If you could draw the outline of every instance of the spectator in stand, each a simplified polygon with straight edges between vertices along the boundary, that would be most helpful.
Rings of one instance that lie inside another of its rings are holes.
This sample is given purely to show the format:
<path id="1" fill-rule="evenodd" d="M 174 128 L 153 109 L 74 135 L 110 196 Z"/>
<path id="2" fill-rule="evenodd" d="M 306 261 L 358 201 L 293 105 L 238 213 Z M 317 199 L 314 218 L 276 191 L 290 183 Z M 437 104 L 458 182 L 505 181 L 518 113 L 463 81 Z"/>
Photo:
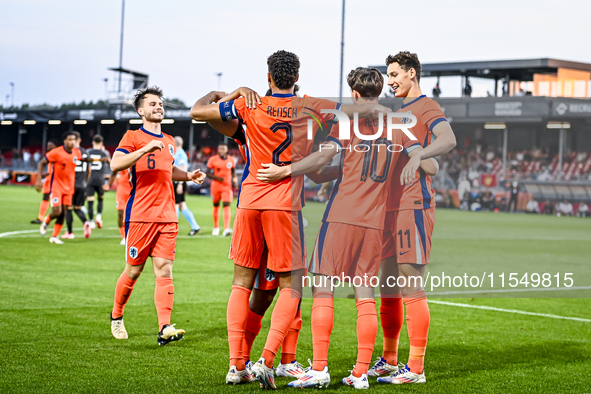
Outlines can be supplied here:
<path id="1" fill-rule="evenodd" d="M 466 191 L 461 201 L 459 208 L 461 210 L 469 210 L 470 205 L 472 201 L 472 197 L 470 192 L 468 191 Z"/>
<path id="2" fill-rule="evenodd" d="M 35 151 L 33 154 L 33 157 L 34 165 L 38 165 L 38 163 L 41 159 L 41 153 L 39 151 Z"/>
<path id="3" fill-rule="evenodd" d="M 558 204 L 557 211 L 557 216 L 560 217 L 561 215 L 570 216 L 574 216 L 574 211 L 572 203 L 571 203 L 566 200 L 564 200 L 564 201 Z"/>
<path id="4" fill-rule="evenodd" d="M 544 204 L 544 207 L 542 211 L 543 214 L 552 215 L 555 213 L 555 209 L 554 205 L 550 200 L 546 200 Z"/>
<path id="5" fill-rule="evenodd" d="M 441 90 L 438 83 L 437 83 L 433 89 L 432 92 L 434 98 L 436 98 L 440 97 L 441 93 Z"/>
<path id="6" fill-rule="evenodd" d="M 591 213 L 589 207 L 586 203 L 582 202 L 579 205 L 577 213 L 577 217 L 591 217 Z"/>
<path id="7" fill-rule="evenodd" d="M 466 193 L 470 191 L 471 189 L 471 184 L 468 180 L 466 176 L 463 176 L 459 184 L 458 185 L 458 196 L 461 198 L 465 197 Z"/>
<path id="8" fill-rule="evenodd" d="M 491 191 L 487 189 L 485 192 L 482 192 L 480 198 L 483 211 L 484 210 L 493 211 L 497 208 L 496 205 L 496 199 L 494 195 Z"/>
<path id="9" fill-rule="evenodd" d="M 25 149 L 22 150 L 23 166 L 24 169 L 28 169 L 30 165 L 30 161 L 32 156 L 29 150 L 25 148 Z"/>
<path id="10" fill-rule="evenodd" d="M 526 206 L 526 213 L 539 214 L 540 212 L 540 210 L 539 203 L 531 196 Z"/>

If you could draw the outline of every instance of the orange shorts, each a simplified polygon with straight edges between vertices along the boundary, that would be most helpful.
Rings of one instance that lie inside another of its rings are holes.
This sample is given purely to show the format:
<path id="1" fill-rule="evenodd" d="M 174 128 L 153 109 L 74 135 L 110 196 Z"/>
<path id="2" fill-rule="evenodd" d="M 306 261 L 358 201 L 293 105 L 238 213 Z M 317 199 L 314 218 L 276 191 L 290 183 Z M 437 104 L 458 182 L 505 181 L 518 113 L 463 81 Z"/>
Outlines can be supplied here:
<path id="1" fill-rule="evenodd" d="M 47 176 L 43 181 L 42 186 L 42 192 L 43 194 L 47 194 L 51 193 L 51 176 Z"/>
<path id="2" fill-rule="evenodd" d="M 131 265 L 139 265 L 144 264 L 148 257 L 157 257 L 171 260 L 175 260 L 176 239 L 178 232 L 178 223 L 161 223 L 129 222 L 125 224 L 126 236 L 126 262 Z"/>
<path id="3" fill-rule="evenodd" d="M 231 203 L 233 200 L 233 192 L 231 188 L 211 187 L 211 196 L 214 203 L 218 203 L 219 201 Z"/>
<path id="4" fill-rule="evenodd" d="M 53 188 L 53 189 L 50 194 L 50 201 L 51 207 L 61 206 L 63 205 L 67 206 L 71 206 L 72 204 L 72 200 L 73 194 L 65 194 L 60 190 Z"/>
<path id="5" fill-rule="evenodd" d="M 303 269 L 305 265 L 306 256 L 302 215 L 300 211 L 258 210 L 237 208 L 235 218 L 230 253 L 230 257 L 237 265 L 249 268 L 258 269 L 261 265 L 265 244 L 268 249 L 267 268 L 276 272 L 288 272 Z"/>
<path id="6" fill-rule="evenodd" d="M 312 259 L 310 263 L 309 271 L 315 274 L 320 274 L 330 276 L 349 276 L 352 280 L 353 276 L 364 277 L 378 276 L 380 266 L 381 248 L 381 230 L 340 223 L 329 223 L 323 222 L 316 241 Z"/>
<path id="7" fill-rule="evenodd" d="M 118 190 L 121 188 L 117 188 L 116 195 L 116 210 L 125 210 L 127 201 L 129 197 L 129 193 L 126 192 L 122 190 L 123 191 Z"/>
<path id="8" fill-rule="evenodd" d="M 431 239 L 435 220 L 436 212 L 435 207 L 424 210 L 405 210 L 401 211 L 387 212 L 386 215 L 383 237 L 382 260 L 395 256 L 397 263 L 424 264 L 428 264 L 429 260 L 431 245 Z"/>

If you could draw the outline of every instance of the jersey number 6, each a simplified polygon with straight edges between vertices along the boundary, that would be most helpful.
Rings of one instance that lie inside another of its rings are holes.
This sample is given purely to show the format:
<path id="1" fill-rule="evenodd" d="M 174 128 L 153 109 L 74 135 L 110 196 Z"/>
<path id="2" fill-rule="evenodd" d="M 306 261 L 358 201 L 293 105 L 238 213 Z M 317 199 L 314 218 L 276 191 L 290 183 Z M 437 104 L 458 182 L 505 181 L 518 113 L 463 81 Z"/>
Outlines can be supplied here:
<path id="1" fill-rule="evenodd" d="M 156 154 L 149 154 L 147 157 L 147 161 L 148 169 L 152 169 L 151 170 L 155 169 L 156 164 L 154 159 L 155 155 Z"/>

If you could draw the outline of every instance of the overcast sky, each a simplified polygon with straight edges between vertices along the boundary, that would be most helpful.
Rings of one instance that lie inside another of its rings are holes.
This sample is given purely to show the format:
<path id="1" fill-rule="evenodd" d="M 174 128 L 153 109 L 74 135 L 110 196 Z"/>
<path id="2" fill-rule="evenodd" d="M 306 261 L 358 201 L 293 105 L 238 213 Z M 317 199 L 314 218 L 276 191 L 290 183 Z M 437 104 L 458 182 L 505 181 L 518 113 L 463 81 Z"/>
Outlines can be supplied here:
<path id="1" fill-rule="evenodd" d="M 320 97 L 335 97 L 339 91 L 341 0 L 248 1 L 126 0 L 123 67 L 149 74 L 151 83 L 162 87 L 166 97 L 183 99 L 189 106 L 206 93 L 217 88 L 217 73 L 222 71 L 221 88 L 227 92 L 245 84 L 262 93 L 266 90 L 266 58 L 276 50 L 283 49 L 295 52 L 301 59 L 300 82 L 303 93 Z M 417 52 L 422 63 L 437 62 L 533 58 L 547 57 L 591 63 L 591 22 L 591 0 L 548 1 L 498 0 L 493 1 L 453 0 L 394 1 L 390 0 L 346 0 L 344 75 L 354 67 L 382 64 L 388 54 L 404 50 Z M 106 68 L 118 66 L 121 13 L 121 0 L 86 1 L 0 0 L 0 102 L 6 105 L 6 95 L 11 93 L 10 81 L 15 83 L 15 104 L 57 104 L 105 98 L 105 78 L 109 78 L 108 89 L 115 89 L 114 74 Z M 443 96 L 459 96 L 459 80 L 442 82 Z M 472 79 L 475 91 L 486 92 L 487 84 Z M 426 78 L 422 83 L 423 90 L 430 93 L 434 82 Z"/>

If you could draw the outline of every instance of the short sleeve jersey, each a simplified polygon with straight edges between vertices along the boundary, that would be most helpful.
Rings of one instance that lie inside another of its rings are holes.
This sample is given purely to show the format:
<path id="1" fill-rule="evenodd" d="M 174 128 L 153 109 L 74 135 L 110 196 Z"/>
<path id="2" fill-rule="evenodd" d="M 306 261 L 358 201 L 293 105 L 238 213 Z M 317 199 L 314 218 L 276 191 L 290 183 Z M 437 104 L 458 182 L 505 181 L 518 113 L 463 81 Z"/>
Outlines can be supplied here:
<path id="1" fill-rule="evenodd" d="M 214 155 L 208 159 L 207 166 L 209 169 L 213 170 L 214 176 L 223 178 L 225 180 L 221 183 L 217 182 L 211 184 L 228 189 L 232 189 L 232 171 L 235 167 L 235 159 L 232 155 L 227 155 L 225 159 L 222 159 L 220 155 Z"/>
<path id="2" fill-rule="evenodd" d="M 77 160 L 75 169 L 76 173 L 75 178 L 75 189 L 85 188 L 86 184 L 86 176 L 88 163 L 85 161 L 81 161 L 88 157 L 87 151 L 82 148 L 77 148 L 81 151 L 82 160 Z"/>
<path id="3" fill-rule="evenodd" d="M 184 165 L 185 166 L 185 170 L 188 170 L 188 157 L 185 151 L 182 148 L 177 150 L 175 154 L 175 158 L 174 162 L 175 166 L 179 167 L 179 168 Z"/>
<path id="4" fill-rule="evenodd" d="M 131 189 L 125 210 L 125 222 L 143 222 L 178 223 L 175 207 L 174 193 L 172 179 L 172 170 L 174 162 L 175 145 L 173 137 L 164 133 L 158 134 L 151 133 L 143 128 L 136 130 L 129 130 L 123 137 L 116 150 L 128 154 L 141 149 L 153 140 L 158 140 L 164 142 L 164 148 L 144 155 L 129 169 Z"/>
<path id="5" fill-rule="evenodd" d="M 413 184 L 402 187 L 393 183 L 390 191 L 388 195 L 387 210 L 392 211 L 406 210 L 425 209 L 435 206 L 435 193 L 432 187 L 431 178 L 419 167 Z M 402 106 L 398 112 L 413 114 L 417 119 L 417 124 L 410 130 L 424 147 L 428 146 L 434 138 L 432 130 L 439 123 L 447 120 L 439 104 L 435 101 L 423 95 Z M 393 179 L 400 179 L 400 174 L 408 162 L 409 157 L 401 157 L 394 170 Z"/>
<path id="6" fill-rule="evenodd" d="M 339 140 L 339 129 L 338 124 L 334 125 L 327 140 L 336 143 L 341 151 L 341 157 L 339 173 L 324 214 L 323 221 L 331 223 L 344 223 L 368 228 L 383 229 L 386 210 L 387 193 L 392 187 L 396 187 L 396 181 L 392 176 L 397 160 L 411 151 L 420 147 L 418 141 L 412 140 L 400 130 L 393 130 L 391 140 L 387 139 L 386 120 L 384 120 L 382 136 L 373 140 L 358 137 L 353 131 L 353 121 L 351 121 L 351 138 L 347 140 Z M 357 122 L 360 135 L 375 135 L 379 126 L 378 120 L 361 119 Z"/>
<path id="7" fill-rule="evenodd" d="M 262 163 L 272 163 L 279 166 L 287 165 L 291 162 L 310 153 L 313 143 L 313 138 L 307 139 L 305 124 L 300 121 L 310 112 L 324 123 L 333 118 L 334 114 L 320 114 L 321 109 L 335 109 L 340 105 L 336 102 L 308 97 L 300 98 L 290 94 L 275 94 L 261 98 L 262 103 L 251 109 L 246 107 L 245 101 L 242 97 L 229 102 L 220 103 L 220 114 L 223 120 L 238 119 L 242 122 L 245 140 L 244 148 L 246 159 L 237 206 L 244 209 L 271 210 L 301 210 L 301 196 L 303 189 L 303 177 L 289 177 L 273 183 L 262 182 L 257 179 L 257 171 L 262 168 Z M 319 129 L 315 123 L 312 128 L 314 133 Z M 294 127 L 298 122 L 305 127 Z"/>
<path id="8" fill-rule="evenodd" d="M 74 194 L 76 162 L 82 159 L 81 149 L 75 148 L 70 152 L 67 151 L 64 146 L 60 146 L 46 153 L 46 158 L 51 168 L 51 185 L 52 191 L 59 191 L 64 194 Z"/>
<path id="9" fill-rule="evenodd" d="M 92 159 L 91 166 L 91 174 L 87 185 L 94 186 L 100 186 L 104 185 L 105 181 L 105 177 L 107 169 L 107 163 L 100 160 L 106 157 L 109 158 L 110 156 L 109 152 L 105 150 L 99 149 L 90 149 L 87 151 L 89 159 Z"/>

